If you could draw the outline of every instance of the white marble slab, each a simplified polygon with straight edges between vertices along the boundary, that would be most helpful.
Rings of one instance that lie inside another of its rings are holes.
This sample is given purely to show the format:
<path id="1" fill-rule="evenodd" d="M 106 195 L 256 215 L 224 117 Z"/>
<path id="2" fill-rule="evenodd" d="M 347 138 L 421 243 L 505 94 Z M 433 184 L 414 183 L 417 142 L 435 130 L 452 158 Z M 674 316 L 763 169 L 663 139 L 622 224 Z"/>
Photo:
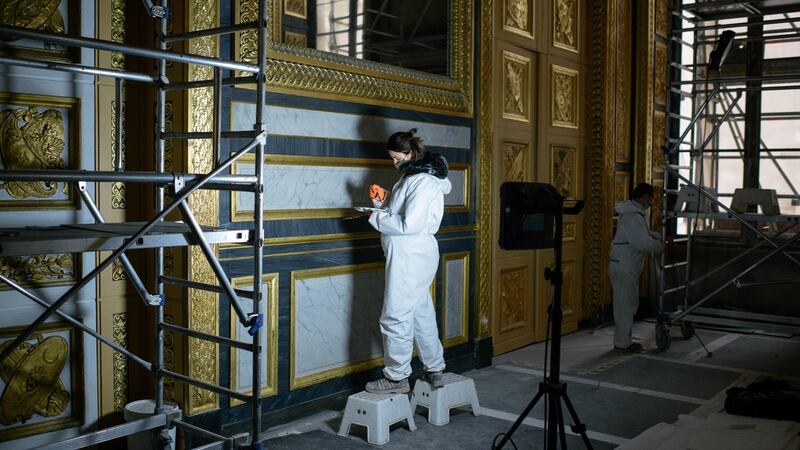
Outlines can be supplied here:
<path id="1" fill-rule="evenodd" d="M 377 116 L 371 116 L 304 109 L 270 105 L 266 109 L 265 121 L 269 134 L 373 142 L 385 142 L 392 133 L 399 131 L 406 131 L 412 128 L 417 128 L 417 135 L 423 139 L 426 145 L 470 150 L 470 127 L 448 125 L 397 119 Z M 231 131 L 244 131 L 251 130 L 255 119 L 255 103 L 235 101 L 231 103 Z"/>
<path id="2" fill-rule="evenodd" d="M 231 374 L 232 388 L 239 392 L 252 392 L 252 353 L 243 349 L 231 348 L 231 352 L 235 355 L 235 366 L 231 367 Z M 269 321 L 273 319 L 265 310 L 270 301 L 276 301 L 270 298 L 271 291 L 269 282 L 263 282 L 261 291 L 263 300 L 260 304 L 262 313 L 264 313 L 264 324 L 262 328 L 260 343 L 262 349 L 261 362 L 261 369 L 262 391 L 269 388 L 268 379 L 268 373 L 270 361 L 269 347 Z M 248 333 L 248 329 L 239 320 L 231 307 L 231 323 L 236 325 L 232 329 L 231 338 L 241 342 L 253 342 L 252 338 Z M 240 303 L 246 312 L 252 311 L 253 300 L 247 298 L 239 297 Z M 248 291 L 253 291 L 252 285 L 246 286 L 237 285 L 236 288 Z"/>
<path id="3" fill-rule="evenodd" d="M 378 323 L 382 308 L 384 287 L 383 267 L 373 270 L 296 280 L 292 288 L 294 292 L 294 313 L 291 319 L 294 336 L 294 347 L 292 356 L 294 363 L 293 379 L 347 366 L 352 363 L 382 357 L 383 353 L 381 334 Z"/>
<path id="4" fill-rule="evenodd" d="M 265 184 L 264 211 L 288 211 L 310 209 L 335 209 L 371 205 L 367 192 L 370 184 L 376 183 L 390 190 L 397 180 L 398 172 L 392 167 L 340 166 L 316 165 L 269 164 L 265 166 Z M 452 207 L 467 206 L 467 189 L 465 185 L 467 170 L 451 170 L 448 176 L 454 188 L 445 198 L 445 206 Z M 253 193 L 236 192 L 232 215 L 235 220 L 252 220 L 247 214 L 252 213 Z M 237 163 L 235 169 L 237 174 L 254 174 L 255 166 L 251 163 Z"/>
<path id="5" fill-rule="evenodd" d="M 445 260 L 446 285 L 445 288 L 445 313 L 444 336 L 446 340 L 462 336 L 462 315 L 466 293 L 464 287 L 465 265 L 468 263 L 466 258 Z"/>

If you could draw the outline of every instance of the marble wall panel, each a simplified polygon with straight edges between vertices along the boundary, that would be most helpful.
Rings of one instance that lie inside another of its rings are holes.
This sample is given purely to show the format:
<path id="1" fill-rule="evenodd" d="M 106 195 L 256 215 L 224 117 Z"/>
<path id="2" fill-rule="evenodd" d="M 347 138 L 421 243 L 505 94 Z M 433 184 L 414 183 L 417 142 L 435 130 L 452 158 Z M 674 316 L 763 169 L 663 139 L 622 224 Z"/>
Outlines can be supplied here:
<path id="1" fill-rule="evenodd" d="M 383 117 L 304 109 L 270 105 L 265 111 L 268 134 L 374 142 L 385 142 L 392 133 L 417 128 L 417 135 L 423 139 L 425 144 L 429 146 L 447 147 L 467 150 L 471 148 L 471 135 L 469 127 L 448 125 L 426 122 L 421 122 Z M 231 131 L 250 131 L 255 120 L 255 103 L 235 101 L 231 103 Z"/>
<path id="2" fill-rule="evenodd" d="M 278 273 L 262 275 L 262 299 L 260 311 L 264 314 L 265 325 L 262 329 L 261 338 L 262 353 L 261 364 L 261 397 L 273 396 L 277 391 L 277 333 Z M 252 353 L 245 350 L 231 348 L 230 385 L 232 389 L 247 394 L 252 394 Z M 231 322 L 231 338 L 243 342 L 252 342 L 252 338 L 248 333 L 247 328 L 237 320 L 237 315 L 231 306 L 230 314 Z M 241 277 L 232 280 L 234 287 L 248 291 L 253 289 L 252 277 Z M 252 311 L 252 300 L 240 297 L 240 302 L 246 312 Z M 231 405 L 241 404 L 241 401 L 231 398 Z"/>
<path id="3" fill-rule="evenodd" d="M 444 346 L 450 346 L 465 342 L 467 338 L 467 315 L 469 288 L 468 274 L 469 270 L 469 252 L 461 252 L 454 254 L 448 254 L 443 256 L 445 286 L 443 296 L 444 300 L 443 315 L 444 329 L 442 333 L 444 337 Z"/>
<path id="4" fill-rule="evenodd" d="M 291 328 L 291 372 L 290 389 L 296 389 L 380 365 L 382 361 L 383 349 L 378 322 L 382 309 L 384 286 L 383 263 L 359 265 L 297 271 L 292 273 Z"/>
<path id="5" fill-rule="evenodd" d="M 369 184 L 376 183 L 391 190 L 398 178 L 398 173 L 390 164 L 389 160 L 369 160 L 353 158 L 276 158 L 287 162 L 271 163 L 269 156 L 265 168 L 265 188 L 264 207 L 268 219 L 322 217 L 339 217 L 351 215 L 353 206 L 371 206 L 367 193 Z M 469 203 L 469 168 L 463 165 L 453 165 L 448 176 L 453 186 L 451 192 L 445 196 L 445 207 L 467 209 Z M 231 216 L 233 221 L 252 221 L 253 193 L 238 192 L 232 195 Z M 234 166 L 234 172 L 238 174 L 253 174 L 255 167 L 252 158 Z"/>

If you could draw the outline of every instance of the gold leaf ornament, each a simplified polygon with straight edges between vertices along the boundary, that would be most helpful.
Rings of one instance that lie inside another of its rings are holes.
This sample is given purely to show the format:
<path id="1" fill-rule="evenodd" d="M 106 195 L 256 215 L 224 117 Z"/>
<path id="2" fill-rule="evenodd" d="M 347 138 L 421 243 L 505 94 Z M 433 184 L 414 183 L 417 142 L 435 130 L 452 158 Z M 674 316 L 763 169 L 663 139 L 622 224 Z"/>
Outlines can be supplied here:
<path id="1" fill-rule="evenodd" d="M 62 0 L 3 0 L 0 4 L 0 24 L 7 26 L 11 26 L 33 30 L 44 31 L 61 34 L 65 32 L 64 20 L 59 10 Z"/>
<path id="2" fill-rule="evenodd" d="M 6 386 L 0 398 L 0 424 L 9 425 L 30 420 L 34 414 L 44 417 L 56 417 L 65 410 L 70 396 L 59 377 L 64 367 L 69 352 L 67 340 L 60 336 L 51 336 L 43 340 L 42 334 L 34 334 L 30 339 L 38 341 L 34 344 L 25 341 L 13 351 L 8 358 L 0 363 L 0 374 Z M 13 341 L 8 341 L 0 346 L 0 351 L 4 350 Z"/>
<path id="3" fill-rule="evenodd" d="M 0 153 L 5 169 L 11 170 L 26 169 L 31 170 L 64 168 L 65 163 L 61 156 L 66 142 L 61 111 L 49 108 L 42 113 L 32 106 L 27 109 L 6 109 L 0 113 Z M 21 198 L 35 197 L 44 198 L 53 196 L 58 191 L 58 184 L 47 182 L 6 182 L 3 186 L 11 196 Z"/>

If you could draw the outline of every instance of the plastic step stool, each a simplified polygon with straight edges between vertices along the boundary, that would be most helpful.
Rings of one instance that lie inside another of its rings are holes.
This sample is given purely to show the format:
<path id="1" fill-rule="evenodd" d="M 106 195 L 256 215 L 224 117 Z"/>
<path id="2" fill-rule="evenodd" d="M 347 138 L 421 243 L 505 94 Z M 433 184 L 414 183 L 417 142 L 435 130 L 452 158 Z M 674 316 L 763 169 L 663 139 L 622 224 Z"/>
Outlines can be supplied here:
<path id="1" fill-rule="evenodd" d="M 420 404 L 428 409 L 428 422 L 439 427 L 449 423 L 450 409 L 470 405 L 474 416 L 480 415 L 480 408 L 473 380 L 469 378 L 452 373 L 444 373 L 443 377 L 445 385 L 441 388 L 435 389 L 426 381 L 422 379 L 416 381 L 412 394 L 410 406 L 413 413 Z"/>
<path id="2" fill-rule="evenodd" d="M 351 424 L 365 425 L 368 431 L 367 439 L 370 444 L 383 445 L 389 442 L 389 427 L 393 424 L 407 419 L 409 428 L 412 432 L 416 429 L 407 394 L 374 394 L 364 391 L 349 396 L 338 434 L 340 436 L 348 436 Z"/>

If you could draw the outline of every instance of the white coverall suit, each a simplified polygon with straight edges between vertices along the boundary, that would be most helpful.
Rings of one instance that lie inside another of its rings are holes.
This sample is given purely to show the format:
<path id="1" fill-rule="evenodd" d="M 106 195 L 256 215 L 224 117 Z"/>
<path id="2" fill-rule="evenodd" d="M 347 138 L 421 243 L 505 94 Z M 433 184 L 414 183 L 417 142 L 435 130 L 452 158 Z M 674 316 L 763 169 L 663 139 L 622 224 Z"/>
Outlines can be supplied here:
<path id="1" fill-rule="evenodd" d="M 445 365 L 430 288 L 438 268 L 439 258 L 438 243 L 434 235 L 438 230 L 443 216 L 444 195 L 451 191 L 451 182 L 426 173 L 420 173 L 401 178 L 395 185 L 387 199 L 389 212 L 374 212 L 368 221 L 381 235 L 381 241 L 386 260 L 384 304 L 379 323 L 383 337 L 385 367 L 383 371 L 385 377 L 394 381 L 401 381 L 411 374 L 411 362 L 414 340 L 425 371 L 436 372 L 444 370 Z"/>
<path id="2" fill-rule="evenodd" d="M 638 202 L 630 200 L 619 204 L 615 208 L 615 212 L 619 214 L 617 231 L 612 243 L 610 255 L 609 274 L 613 291 L 613 309 L 615 326 L 614 341 L 614 347 L 623 349 L 629 347 L 632 343 L 632 332 L 633 320 L 638 308 L 639 298 L 639 280 L 642 270 L 644 257 L 650 253 L 657 253 L 663 251 L 664 245 L 660 240 L 660 235 L 649 230 L 645 214 L 645 208 Z"/>

